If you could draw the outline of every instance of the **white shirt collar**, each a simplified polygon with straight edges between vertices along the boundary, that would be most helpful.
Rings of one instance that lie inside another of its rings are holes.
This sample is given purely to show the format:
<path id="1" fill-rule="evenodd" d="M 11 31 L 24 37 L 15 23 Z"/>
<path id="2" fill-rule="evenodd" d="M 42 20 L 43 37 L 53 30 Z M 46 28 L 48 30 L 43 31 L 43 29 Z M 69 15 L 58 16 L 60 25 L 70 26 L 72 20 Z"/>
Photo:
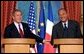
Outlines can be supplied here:
<path id="1" fill-rule="evenodd" d="M 20 28 L 22 29 L 23 32 L 23 28 L 22 23 L 20 23 L 18 24 L 18 23 L 14 21 L 14 23 L 19 33 L 19 26 L 17 26 L 20 24 Z"/>
<path id="2" fill-rule="evenodd" d="M 65 23 L 62 22 L 63 28 L 64 26 L 64 25 L 66 22 L 66 26 L 68 29 L 68 19 Z"/>

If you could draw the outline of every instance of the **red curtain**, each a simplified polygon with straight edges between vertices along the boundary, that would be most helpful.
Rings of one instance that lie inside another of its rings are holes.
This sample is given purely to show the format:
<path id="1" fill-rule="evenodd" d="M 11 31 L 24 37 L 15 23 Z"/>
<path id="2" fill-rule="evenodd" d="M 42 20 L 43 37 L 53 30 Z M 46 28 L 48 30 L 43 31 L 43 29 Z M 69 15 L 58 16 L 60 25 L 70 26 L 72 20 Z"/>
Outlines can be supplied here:
<path id="1" fill-rule="evenodd" d="M 16 4 L 16 1 L 1 1 L 1 36 L 3 36 L 3 33 L 6 26 L 12 22 L 12 15 L 11 17 L 12 12 L 15 8 Z"/>
<path id="2" fill-rule="evenodd" d="M 81 1 L 63 1 L 64 7 L 67 11 L 69 15 L 69 17 L 68 18 L 72 20 L 76 20 L 80 25 L 81 13 Z"/>

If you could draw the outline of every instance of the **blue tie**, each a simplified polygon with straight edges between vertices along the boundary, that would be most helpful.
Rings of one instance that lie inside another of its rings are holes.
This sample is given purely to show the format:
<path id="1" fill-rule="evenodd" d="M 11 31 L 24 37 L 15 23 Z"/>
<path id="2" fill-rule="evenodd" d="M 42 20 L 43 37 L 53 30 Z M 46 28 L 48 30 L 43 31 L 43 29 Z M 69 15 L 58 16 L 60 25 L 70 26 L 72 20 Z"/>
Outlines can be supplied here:
<path id="1" fill-rule="evenodd" d="M 66 24 L 64 24 L 64 29 L 63 36 L 66 37 L 68 36 L 68 27 L 67 29 Z"/>

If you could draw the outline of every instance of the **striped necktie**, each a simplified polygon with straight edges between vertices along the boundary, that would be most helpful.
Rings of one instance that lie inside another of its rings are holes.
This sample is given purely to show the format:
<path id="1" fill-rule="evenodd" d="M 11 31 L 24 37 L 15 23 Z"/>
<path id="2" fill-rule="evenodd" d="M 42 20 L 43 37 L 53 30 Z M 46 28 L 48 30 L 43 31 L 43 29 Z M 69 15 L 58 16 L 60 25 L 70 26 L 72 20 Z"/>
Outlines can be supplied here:
<path id="1" fill-rule="evenodd" d="M 20 23 L 18 26 L 19 26 L 19 32 L 22 39 L 24 35 L 24 33 L 20 27 Z"/>

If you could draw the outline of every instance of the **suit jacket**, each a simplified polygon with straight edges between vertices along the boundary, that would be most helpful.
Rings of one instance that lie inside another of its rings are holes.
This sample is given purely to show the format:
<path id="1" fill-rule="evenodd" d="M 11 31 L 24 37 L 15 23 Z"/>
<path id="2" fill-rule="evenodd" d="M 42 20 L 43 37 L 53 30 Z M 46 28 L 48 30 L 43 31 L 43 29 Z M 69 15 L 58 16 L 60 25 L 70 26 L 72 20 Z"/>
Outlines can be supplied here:
<path id="1" fill-rule="evenodd" d="M 20 35 L 14 23 L 13 23 L 9 25 L 5 28 L 4 34 L 4 38 L 20 38 Z M 31 38 L 36 39 L 37 42 L 42 42 L 44 40 L 38 36 L 35 35 L 31 32 L 29 26 L 28 28 L 28 24 L 22 22 L 24 33 L 24 38 Z"/>
<path id="2" fill-rule="evenodd" d="M 60 38 L 78 38 L 82 37 L 82 36 L 79 24 L 75 21 L 71 20 L 68 20 L 68 36 L 63 36 L 63 26 L 61 21 L 55 25 L 53 27 L 52 33 L 51 44 L 53 44 L 52 41 L 53 43 L 53 39 Z"/>

